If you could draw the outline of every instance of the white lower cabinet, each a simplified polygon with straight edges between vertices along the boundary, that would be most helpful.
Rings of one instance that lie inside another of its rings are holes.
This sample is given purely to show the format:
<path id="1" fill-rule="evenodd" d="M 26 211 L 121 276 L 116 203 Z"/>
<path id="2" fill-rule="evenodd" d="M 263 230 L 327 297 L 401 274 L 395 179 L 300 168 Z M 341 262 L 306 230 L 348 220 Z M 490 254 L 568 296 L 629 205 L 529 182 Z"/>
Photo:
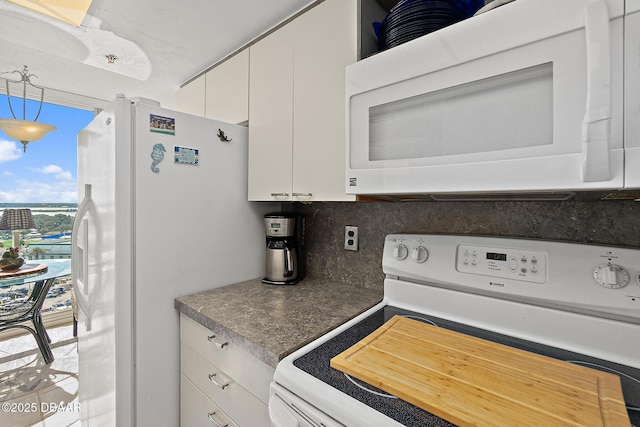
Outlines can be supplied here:
<path id="1" fill-rule="evenodd" d="M 228 426 L 251 427 L 270 426 L 268 411 L 269 385 L 274 373 L 274 369 L 240 349 L 222 335 L 206 328 L 181 313 L 180 320 L 181 348 L 181 427 L 200 426 Z"/>
<path id="2" fill-rule="evenodd" d="M 180 425 L 183 427 L 187 426 L 200 427 L 209 427 L 213 426 L 220 427 L 237 427 L 238 425 L 203 393 L 183 374 L 181 374 L 181 400 L 180 404 L 181 406 Z"/>

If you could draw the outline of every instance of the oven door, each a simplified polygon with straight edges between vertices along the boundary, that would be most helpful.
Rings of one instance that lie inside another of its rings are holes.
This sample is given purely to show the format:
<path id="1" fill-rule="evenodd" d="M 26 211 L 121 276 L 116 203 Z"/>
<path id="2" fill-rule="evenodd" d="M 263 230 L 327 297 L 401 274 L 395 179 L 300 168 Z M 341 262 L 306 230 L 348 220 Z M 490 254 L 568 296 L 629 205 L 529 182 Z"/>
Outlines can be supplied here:
<path id="1" fill-rule="evenodd" d="M 513 2 L 376 55 L 347 67 L 347 194 L 458 193 L 462 192 L 611 189 L 623 188 L 623 26 L 624 0 L 564 0 L 514 1 Z"/>
<path id="2" fill-rule="evenodd" d="M 273 427 L 342 427 L 344 426 L 330 417 L 275 383 L 271 384 L 271 395 L 269 401 L 269 414 L 271 421 Z"/>

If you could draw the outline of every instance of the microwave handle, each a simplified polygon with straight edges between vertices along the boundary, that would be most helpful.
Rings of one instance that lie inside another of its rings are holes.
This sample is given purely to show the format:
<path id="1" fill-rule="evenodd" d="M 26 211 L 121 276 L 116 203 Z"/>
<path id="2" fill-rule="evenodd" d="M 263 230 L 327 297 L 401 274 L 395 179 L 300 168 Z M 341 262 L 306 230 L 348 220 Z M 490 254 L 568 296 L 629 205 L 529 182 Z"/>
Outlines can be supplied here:
<path id="1" fill-rule="evenodd" d="M 606 181 L 611 179 L 610 151 L 611 129 L 611 60 L 609 14 L 606 0 L 598 0 L 589 3 L 585 8 L 586 57 L 587 75 L 587 89 L 586 110 L 582 125 L 583 182 Z"/>

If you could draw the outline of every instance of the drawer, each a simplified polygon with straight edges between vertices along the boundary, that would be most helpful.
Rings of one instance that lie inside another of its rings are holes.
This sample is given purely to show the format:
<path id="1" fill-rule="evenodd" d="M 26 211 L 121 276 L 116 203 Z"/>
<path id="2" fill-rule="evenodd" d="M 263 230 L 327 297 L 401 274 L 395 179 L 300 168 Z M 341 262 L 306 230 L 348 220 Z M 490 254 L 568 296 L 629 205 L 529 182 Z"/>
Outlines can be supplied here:
<path id="1" fill-rule="evenodd" d="M 181 341 L 190 347 L 229 376 L 264 403 L 268 405 L 269 393 L 269 386 L 274 374 L 274 369 L 268 365 L 242 350 L 226 337 L 218 332 L 209 330 L 184 314 L 180 314 L 180 333 Z"/>
<path id="2" fill-rule="evenodd" d="M 236 422 L 243 427 L 269 427 L 270 423 L 267 405 L 259 400 L 246 390 L 225 372 L 206 360 L 198 353 L 183 342 L 181 346 L 181 371 L 192 383 Z"/>
<path id="3" fill-rule="evenodd" d="M 192 383 L 183 375 L 181 375 L 180 412 L 180 427 L 239 427 L 219 407 L 212 402 Z"/>

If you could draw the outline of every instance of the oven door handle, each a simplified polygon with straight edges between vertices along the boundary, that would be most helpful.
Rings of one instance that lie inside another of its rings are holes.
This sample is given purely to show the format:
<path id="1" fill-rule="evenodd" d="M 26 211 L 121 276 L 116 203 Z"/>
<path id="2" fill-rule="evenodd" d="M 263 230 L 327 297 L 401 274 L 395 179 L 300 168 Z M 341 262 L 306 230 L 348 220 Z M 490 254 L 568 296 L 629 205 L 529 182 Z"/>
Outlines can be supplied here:
<path id="1" fill-rule="evenodd" d="M 611 179 L 611 114 L 612 110 L 610 28 L 608 5 L 605 0 L 590 2 L 584 10 L 586 45 L 587 90 L 586 109 L 582 125 L 583 182 L 607 181 Z"/>
<path id="2" fill-rule="evenodd" d="M 322 427 L 314 422 L 298 408 L 286 402 L 276 394 L 273 394 L 269 400 L 268 408 L 271 421 L 273 427 Z"/>

